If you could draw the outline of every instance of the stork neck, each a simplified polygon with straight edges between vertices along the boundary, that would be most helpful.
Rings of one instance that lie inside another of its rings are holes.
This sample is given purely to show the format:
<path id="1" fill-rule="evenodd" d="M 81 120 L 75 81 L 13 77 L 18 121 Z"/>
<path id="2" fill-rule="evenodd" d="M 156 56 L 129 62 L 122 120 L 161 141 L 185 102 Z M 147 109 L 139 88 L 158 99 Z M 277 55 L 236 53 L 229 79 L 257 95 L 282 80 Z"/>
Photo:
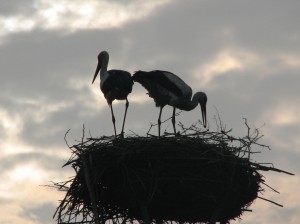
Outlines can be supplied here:
<path id="1" fill-rule="evenodd" d="M 197 94 L 195 94 L 194 96 L 193 94 L 192 100 L 188 101 L 185 101 L 185 103 L 177 107 L 179 108 L 179 109 L 187 111 L 194 110 L 192 109 L 196 108 L 199 102 L 199 100 Z"/>

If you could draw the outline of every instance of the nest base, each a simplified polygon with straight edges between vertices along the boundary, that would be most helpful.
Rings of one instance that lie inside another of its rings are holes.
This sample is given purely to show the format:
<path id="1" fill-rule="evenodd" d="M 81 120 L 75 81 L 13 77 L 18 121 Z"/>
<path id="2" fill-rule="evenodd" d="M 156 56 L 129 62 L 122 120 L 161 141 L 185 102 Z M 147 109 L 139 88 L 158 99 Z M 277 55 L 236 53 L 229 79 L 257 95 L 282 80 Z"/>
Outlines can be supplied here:
<path id="1" fill-rule="evenodd" d="M 256 142 L 262 137 L 256 128 L 252 134 L 245 120 L 248 131 L 245 137 L 239 138 L 232 136 L 223 129 L 217 132 L 197 130 L 194 125 L 188 129 L 183 128 L 185 135 L 157 137 L 130 137 L 121 139 L 112 137 L 90 138 L 70 147 L 73 153 L 70 159 L 65 165 L 72 165 L 77 175 L 68 181 L 53 184 L 60 190 L 66 191 L 66 195 L 58 207 L 54 215 L 59 224 L 68 223 L 104 223 L 109 220 L 116 224 L 136 221 L 144 223 L 165 223 L 172 221 L 179 223 L 212 223 L 216 222 L 227 223 L 233 219 L 239 218 L 255 199 L 259 198 L 277 205 L 282 206 L 270 200 L 258 197 L 258 193 L 264 190 L 262 186 L 266 186 L 273 191 L 278 192 L 266 184 L 259 171 L 270 171 L 282 172 L 290 175 L 294 174 L 273 167 L 269 167 L 250 161 L 253 146 L 265 148 L 270 147 Z"/>
<path id="2" fill-rule="evenodd" d="M 132 219 L 141 220 L 145 219 L 145 213 L 152 220 L 170 220 L 180 222 L 209 222 L 217 213 L 217 221 L 226 221 L 240 216 L 245 208 L 257 197 L 261 177 L 251 165 L 247 159 L 236 156 L 233 151 L 216 144 L 209 144 L 198 138 L 147 138 L 133 137 L 135 138 L 117 139 L 113 140 L 110 144 L 106 144 L 94 142 L 87 147 L 75 162 L 79 169 L 73 185 L 72 196 L 83 203 L 86 207 L 92 210 L 92 205 L 86 182 L 83 164 L 89 164 L 90 178 L 94 187 L 97 204 L 101 206 L 100 215 L 106 215 L 113 212 L 109 215 L 121 214 Z"/>

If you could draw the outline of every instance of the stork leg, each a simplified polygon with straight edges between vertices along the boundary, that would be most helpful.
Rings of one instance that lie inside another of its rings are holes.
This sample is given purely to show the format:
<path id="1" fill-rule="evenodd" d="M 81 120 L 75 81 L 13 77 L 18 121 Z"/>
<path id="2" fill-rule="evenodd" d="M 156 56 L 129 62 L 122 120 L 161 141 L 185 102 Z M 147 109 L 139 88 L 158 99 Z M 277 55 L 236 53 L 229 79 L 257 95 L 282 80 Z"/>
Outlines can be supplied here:
<path id="1" fill-rule="evenodd" d="M 127 98 L 126 99 L 125 107 L 125 111 L 124 115 L 122 128 L 121 135 L 122 139 L 124 136 L 124 126 L 126 118 L 127 110 L 129 106 L 129 102 Z"/>
<path id="2" fill-rule="evenodd" d="M 115 136 L 117 136 L 116 132 L 115 121 L 115 117 L 113 111 L 112 104 L 110 104 L 110 106 L 112 117 L 112 121 L 113 123 Z"/>
<path id="3" fill-rule="evenodd" d="M 175 112 L 176 108 L 174 106 L 173 109 L 172 122 L 175 136 L 177 133 L 176 134 L 175 120 Z"/>
<path id="4" fill-rule="evenodd" d="M 160 134 L 161 122 L 161 116 L 163 107 L 160 107 L 160 109 L 158 121 L 158 134 L 160 138 Z"/>

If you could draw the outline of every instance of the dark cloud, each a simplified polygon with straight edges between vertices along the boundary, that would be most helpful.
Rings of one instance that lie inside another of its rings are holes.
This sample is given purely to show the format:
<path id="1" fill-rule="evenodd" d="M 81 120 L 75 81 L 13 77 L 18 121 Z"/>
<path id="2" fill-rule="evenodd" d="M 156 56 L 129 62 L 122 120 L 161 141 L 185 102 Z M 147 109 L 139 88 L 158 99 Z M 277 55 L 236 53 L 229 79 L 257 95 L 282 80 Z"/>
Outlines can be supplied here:
<path id="1" fill-rule="evenodd" d="M 15 167 L 25 165 L 30 163 L 34 163 L 46 170 L 56 170 L 57 168 L 62 166 L 63 161 L 61 157 L 56 156 L 52 155 L 48 155 L 42 152 L 31 152 L 29 153 L 22 153 L 14 154 L 4 157 L 3 162 L 2 162 L 0 167 L 3 172 L 15 168 Z"/>
<path id="2" fill-rule="evenodd" d="M 96 57 L 99 51 L 105 49 L 111 53 L 110 67 L 126 69 L 132 72 L 139 69 L 164 69 L 172 71 L 179 75 L 197 91 L 197 85 L 193 81 L 191 71 L 224 49 L 238 46 L 242 49 L 250 49 L 261 57 L 271 57 L 270 52 L 283 49 L 288 52 L 293 51 L 288 41 L 284 41 L 285 33 L 293 33 L 293 25 L 288 24 L 290 20 L 282 18 L 287 14 L 295 17 L 294 7 L 276 1 L 269 7 L 260 7 L 252 3 L 238 2 L 213 4 L 217 2 L 199 1 L 193 2 L 193 6 L 177 1 L 167 7 L 161 7 L 145 19 L 141 19 L 116 29 L 94 30 L 80 30 L 80 32 L 67 33 L 62 30 L 34 30 L 30 32 L 11 34 L 5 45 L 0 46 L 1 71 L 3 80 L 1 88 L 1 95 L 7 99 L 1 98 L 1 104 L 12 113 L 16 113 L 38 109 L 39 105 L 30 105 L 20 102 L 20 99 L 39 100 L 44 104 L 53 105 L 66 102 L 71 104 L 58 111 L 46 115 L 46 119 L 41 122 L 37 122 L 34 116 L 26 115 L 23 131 L 20 136 L 31 144 L 48 145 L 56 145 L 67 129 L 76 127 L 76 133 L 80 133 L 81 125 L 85 124 L 92 129 L 97 129 L 98 124 L 101 128 L 101 133 L 108 133 L 111 127 L 110 114 L 108 108 L 103 111 L 97 111 L 86 106 L 84 102 L 91 98 L 91 89 L 98 87 L 90 85 L 90 90 L 86 87 L 79 90 L 68 86 L 70 80 L 76 78 L 84 80 L 89 84 L 96 65 Z M 242 121 L 242 117 L 247 117 L 253 121 L 266 109 L 282 100 L 289 101 L 291 95 L 296 93 L 297 73 L 289 74 L 288 78 L 283 73 L 288 71 L 283 70 L 279 73 L 261 78 L 260 70 L 248 69 L 244 71 L 230 71 L 228 75 L 217 76 L 212 82 L 217 88 L 210 90 L 206 90 L 209 96 L 210 118 L 212 118 L 214 107 L 218 109 L 225 121 L 238 127 Z M 151 108 L 155 112 L 154 104 L 150 98 L 144 110 L 136 105 L 131 104 L 130 111 L 133 115 L 146 114 L 146 108 Z M 141 123 L 146 118 L 135 115 L 135 121 L 129 119 L 128 125 L 132 122 Z M 116 108 L 116 113 L 123 114 L 123 105 L 119 104 Z M 99 103 L 106 104 L 105 100 L 99 90 Z M 153 116 L 149 119 L 156 121 L 157 117 Z M 188 116 L 183 118 L 192 123 Z M 226 28 L 230 34 L 225 34 Z M 271 62 L 268 66 L 273 67 Z"/>
<path id="3" fill-rule="evenodd" d="M 16 0 L 12 1 L 0 1 L 0 16 L 13 16 L 21 14 L 29 15 L 34 11 L 33 4 L 35 2 L 34 0 L 26 1 L 19 0 Z"/>
<path id="4" fill-rule="evenodd" d="M 58 94 L 57 91 L 52 91 L 59 86 L 63 90 L 64 85 L 66 85 L 66 81 L 71 78 L 91 76 L 94 71 L 94 66 L 96 66 L 96 55 L 98 54 L 101 43 L 104 43 L 106 38 L 105 31 L 101 35 L 96 35 L 91 32 L 87 35 L 83 33 L 79 35 L 61 35 L 62 30 L 54 32 L 39 30 L 20 34 L 15 34 L 10 37 L 9 42 L 4 45 L 0 46 L 1 51 L 0 55 L 3 78 L 6 84 L 1 90 L 9 93 L 30 96 L 40 96 L 52 94 Z"/>
<path id="5" fill-rule="evenodd" d="M 33 99 L 45 98 L 47 103 L 52 104 L 59 102 L 75 102 L 70 106 L 51 114 L 43 123 L 35 123 L 33 118 L 28 117 L 25 123 L 23 137 L 28 140 L 33 140 L 46 144 L 54 144 L 60 135 L 62 136 L 64 131 L 77 124 L 89 123 L 89 119 L 96 119 L 95 117 L 87 118 L 81 117 L 79 111 L 91 110 L 77 101 L 78 95 L 87 100 L 90 96 L 90 90 L 85 88 L 78 91 L 67 86 L 68 80 L 75 78 L 86 78 L 87 83 L 92 76 L 96 63 L 96 56 L 100 50 L 107 49 L 111 55 L 110 66 L 123 68 L 132 71 L 140 69 L 166 69 L 184 76 L 187 83 L 192 83 L 190 71 L 198 65 L 201 60 L 208 58 L 227 47 L 231 47 L 231 43 L 222 37 L 220 30 L 227 27 L 226 23 L 233 25 L 239 24 L 237 18 L 241 15 L 232 13 L 230 7 L 226 5 L 216 7 L 207 3 L 195 3 L 190 11 L 190 6 L 181 4 L 179 2 L 167 8 L 163 8 L 158 10 L 146 20 L 140 20 L 119 29 L 95 30 L 89 30 L 66 34 L 61 30 L 53 31 L 37 30 L 30 32 L 11 35 L 8 44 L 2 46 L 0 55 L 3 73 L 6 85 L 0 90 L 13 101 L 22 97 Z M 261 74 L 250 74 L 237 71 L 227 75 L 217 77 L 213 82 L 221 87 L 209 93 L 209 103 L 223 111 L 226 115 L 231 114 L 228 120 L 239 123 L 241 118 L 245 116 L 254 119 L 268 105 L 277 100 L 274 86 L 280 86 L 282 80 L 276 81 L 276 77 L 271 76 L 257 83 L 257 81 Z M 209 22 L 204 19 L 206 10 L 215 11 L 218 17 L 213 17 Z M 228 105 L 239 105 L 241 114 L 235 114 Z M 234 33 L 234 38 L 240 38 L 243 34 L 242 30 L 238 29 Z M 240 12 L 249 6 L 239 4 Z M 197 21 L 197 26 L 190 26 L 184 25 Z M 243 18 L 250 21 L 250 14 L 245 14 Z M 247 100 L 241 100 L 240 95 L 249 96 Z M 109 129 L 110 123 L 106 122 L 103 129 Z M 99 90 L 99 101 L 104 99 Z M 25 105 L 19 104 L 18 112 Z M 239 97 L 235 97 L 235 92 L 240 92 Z M 283 79 L 280 73 L 277 79 Z M 60 125 L 65 122 L 65 128 Z M 288 91 L 295 91 L 292 87 Z M 248 105 L 255 105 L 251 109 Z M 12 107 L 17 108 L 16 104 Z"/>
<path id="6" fill-rule="evenodd" d="M 65 146 L 64 137 L 68 129 L 71 129 L 71 134 L 75 132 L 79 139 L 81 138 L 82 129 L 82 125 L 86 125 L 89 129 L 97 125 L 96 124 L 102 125 L 102 121 L 96 122 L 96 114 L 93 115 L 92 118 L 89 116 L 85 116 L 81 115 L 82 111 L 87 109 L 79 105 L 73 105 L 67 108 L 59 110 L 48 115 L 44 121 L 40 122 L 36 121 L 33 119 L 26 119 L 24 126 L 24 131 L 20 136 L 28 143 L 33 145 L 37 145 L 41 147 Z M 99 115 L 101 115 L 101 111 L 99 111 Z"/>
<path id="7" fill-rule="evenodd" d="M 56 209 L 56 208 L 53 204 L 49 203 L 45 203 L 35 207 L 33 207 L 29 205 L 25 207 L 24 205 L 22 212 L 20 212 L 20 216 L 30 220 L 36 223 L 51 224 L 55 223 L 55 222 L 52 217 Z"/>
<path id="8" fill-rule="evenodd" d="M 0 46 L 1 49 L 0 54 L 3 81 L 1 87 L 1 106 L 7 109 L 9 113 L 22 115 L 24 118 L 24 131 L 20 135 L 32 144 L 34 140 L 43 146 L 61 144 L 58 140 L 62 138 L 67 129 L 92 123 L 101 125 L 101 121 L 97 122 L 91 122 L 81 114 L 90 113 L 84 105 L 91 97 L 91 88 L 99 89 L 99 105 L 105 103 L 104 98 L 97 85 L 92 86 L 91 82 L 97 61 L 97 55 L 99 51 L 105 49 L 117 51 L 120 46 L 120 39 L 112 40 L 111 35 L 119 36 L 117 30 L 105 31 L 89 31 L 65 35 L 60 35 L 61 31 L 51 32 L 39 30 L 28 33 L 18 34 L 12 35 L 9 42 L 5 45 Z M 37 123 L 34 111 L 39 110 L 42 105 L 26 103 L 26 100 L 31 100 L 39 102 L 45 106 L 55 105 L 59 103 L 71 104 L 56 112 L 46 115 L 45 121 Z M 87 83 L 84 85 L 90 85 L 90 88 L 83 87 L 79 91 L 74 87 L 70 86 L 69 80 L 79 78 L 86 79 Z"/>
<path id="9" fill-rule="evenodd" d="M 299 156 L 296 149 L 297 145 L 292 139 L 296 139 L 299 134 L 299 123 L 277 126 L 272 125 L 271 116 L 262 121 L 263 115 L 272 108 L 277 108 L 282 102 L 297 107 L 299 95 L 298 67 L 287 66 L 279 55 L 298 55 L 300 38 L 298 23 L 300 15 L 298 11 L 300 2 L 289 3 L 277 0 L 273 1 L 262 1 L 258 4 L 253 2 L 232 0 L 228 1 L 205 0 L 185 2 L 181 1 L 173 1 L 166 7 L 159 7 L 146 17 L 130 22 L 119 28 L 93 30 L 85 29 L 75 31 L 36 29 L 27 32 L 13 33 L 6 37 L 4 44 L 0 45 L 0 65 L 1 71 L 0 102 L 1 108 L 10 114 L 21 117 L 23 123 L 22 132 L 17 135 L 21 140 L 36 149 L 35 153 L 21 154 L 7 157 L 1 165 L 9 169 L 20 163 L 38 160 L 41 167 L 53 170 L 60 169 L 63 159 L 43 154 L 44 149 L 68 150 L 63 138 L 67 130 L 71 129 L 67 137 L 68 143 L 73 144 L 82 137 L 82 125 L 85 124 L 85 136 L 111 135 L 113 131 L 110 111 L 102 94 L 99 89 L 99 83 L 91 85 L 92 78 L 97 62 L 97 54 L 102 50 L 107 50 L 110 54 L 109 68 L 117 68 L 130 71 L 159 69 L 172 71 L 180 76 L 197 91 L 201 89 L 208 94 L 208 115 L 210 126 L 214 127 L 214 116 L 219 113 L 224 124 L 240 137 L 247 133 L 243 118 L 247 118 L 251 126 L 257 127 L 264 121 L 267 125 L 260 131 L 267 134 L 263 141 L 270 143 L 274 150 L 257 155 L 256 159 L 262 162 L 274 162 L 275 166 L 299 174 Z M 140 85 L 135 83 L 132 95 L 129 98 L 142 94 L 148 98 L 143 105 L 131 101 L 125 128 L 127 133 L 134 132 L 143 135 L 148 131 L 151 122 L 156 124 L 159 110 Z M 221 52 L 229 49 L 238 60 L 240 52 L 254 54 L 257 60 L 238 70 L 230 70 L 214 77 L 205 85 L 201 84 L 202 74 L 194 78 L 195 69 L 211 62 Z M 54 208 L 50 203 L 34 208 L 24 208 L 23 216 L 38 217 L 36 221 L 49 224 L 50 215 L 48 211 Z M 5 15 L 30 12 L 33 8 L 24 6 L 23 0 L 13 3 L 0 3 L 0 13 Z M 201 119 L 200 109 L 196 107 L 195 111 L 183 112 L 176 118 L 187 126 Z M 118 132 L 120 131 L 122 118 L 124 111 L 124 102 L 114 105 Z M 35 112 L 46 106 L 54 106 L 60 104 L 64 106 L 54 111 L 45 110 L 45 118 L 37 119 Z M 171 117 L 171 108 L 166 106 L 163 111 L 163 119 Z M 162 130 L 172 131 L 171 120 L 162 125 Z M 82 87 L 71 86 L 72 80 L 83 81 Z M 92 92 L 95 88 L 98 92 L 98 101 L 94 103 Z M 0 136 L 5 136 L 3 125 L 0 125 Z M 274 139 L 282 140 L 281 145 L 274 145 Z M 151 129 L 151 134 L 157 134 L 157 126 Z M 281 213 L 296 214 L 293 210 Z M 96 104 L 93 108 L 90 103 Z"/>

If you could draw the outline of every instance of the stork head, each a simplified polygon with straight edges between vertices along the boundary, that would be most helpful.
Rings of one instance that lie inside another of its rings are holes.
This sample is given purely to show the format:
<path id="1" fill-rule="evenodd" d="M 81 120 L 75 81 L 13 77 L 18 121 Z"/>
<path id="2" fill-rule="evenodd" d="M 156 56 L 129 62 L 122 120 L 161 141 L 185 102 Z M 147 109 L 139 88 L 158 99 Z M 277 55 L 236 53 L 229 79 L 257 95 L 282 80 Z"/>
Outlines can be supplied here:
<path id="1" fill-rule="evenodd" d="M 103 51 L 99 53 L 98 58 L 98 62 L 94 76 L 92 83 L 94 82 L 101 68 L 102 73 L 103 71 L 104 73 L 107 69 L 107 67 L 109 59 L 109 55 L 107 51 Z"/>
<path id="2" fill-rule="evenodd" d="M 202 118 L 204 128 L 206 128 L 207 122 L 206 112 L 207 96 L 204 92 L 198 92 L 197 94 L 196 92 L 198 100 L 201 108 Z"/>

